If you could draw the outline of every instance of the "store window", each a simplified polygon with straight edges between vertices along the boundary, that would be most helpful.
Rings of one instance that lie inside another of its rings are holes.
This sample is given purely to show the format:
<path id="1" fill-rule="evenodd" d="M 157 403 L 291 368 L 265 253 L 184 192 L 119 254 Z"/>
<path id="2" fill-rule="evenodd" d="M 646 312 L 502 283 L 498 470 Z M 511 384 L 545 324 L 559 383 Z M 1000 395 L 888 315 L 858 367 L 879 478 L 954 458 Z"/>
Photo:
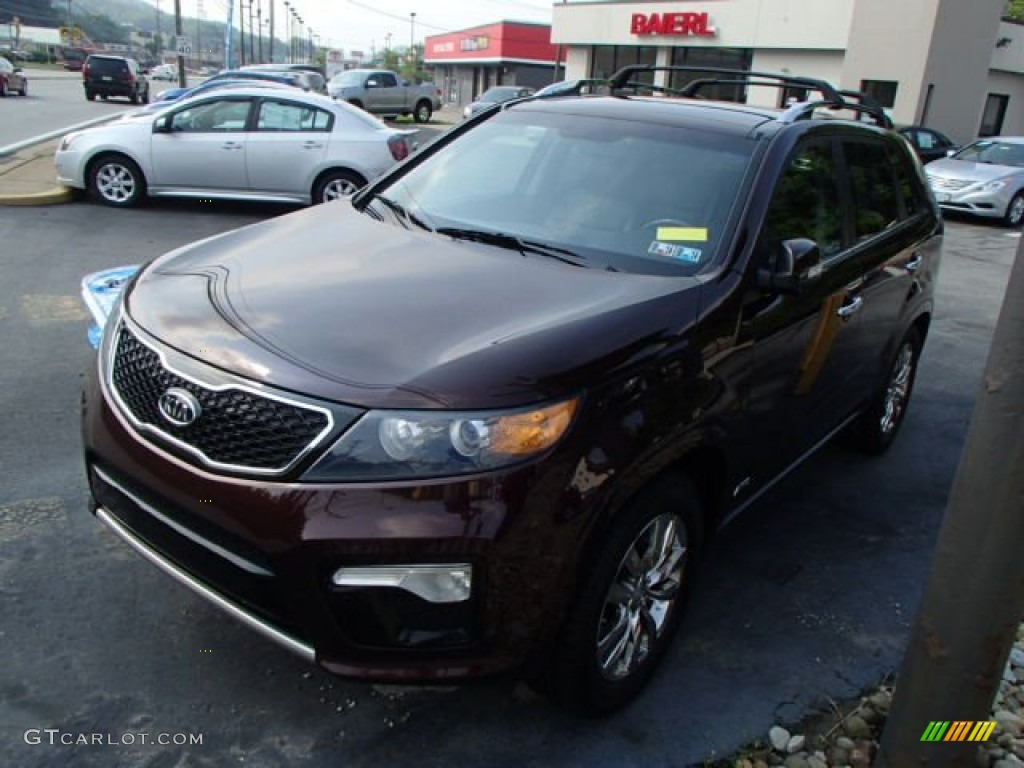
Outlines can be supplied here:
<path id="1" fill-rule="evenodd" d="M 1009 96 L 1004 94 L 988 94 L 986 101 L 979 132 L 980 137 L 996 136 L 1001 134 L 1003 123 L 1008 106 Z"/>
<path id="2" fill-rule="evenodd" d="M 881 104 L 884 108 L 894 108 L 898 86 L 898 81 L 868 80 L 861 80 L 860 91 L 872 97 Z"/>
<path id="3" fill-rule="evenodd" d="M 749 49 L 678 47 L 673 49 L 670 62 L 674 66 L 684 66 L 750 70 L 753 52 Z M 701 88 L 700 95 L 708 99 L 738 102 L 746 102 L 746 88 L 741 84 L 717 84 Z M 674 72 L 668 81 L 671 88 L 681 88 L 692 81 L 709 76 L 713 73 L 689 72 Z"/>
<path id="4" fill-rule="evenodd" d="M 591 56 L 591 70 L 590 77 L 603 79 L 611 77 L 614 73 L 623 67 L 637 64 L 651 66 L 655 66 L 657 49 L 649 46 L 593 46 Z M 637 74 L 634 80 L 638 82 L 653 83 L 654 79 L 652 71 Z"/>

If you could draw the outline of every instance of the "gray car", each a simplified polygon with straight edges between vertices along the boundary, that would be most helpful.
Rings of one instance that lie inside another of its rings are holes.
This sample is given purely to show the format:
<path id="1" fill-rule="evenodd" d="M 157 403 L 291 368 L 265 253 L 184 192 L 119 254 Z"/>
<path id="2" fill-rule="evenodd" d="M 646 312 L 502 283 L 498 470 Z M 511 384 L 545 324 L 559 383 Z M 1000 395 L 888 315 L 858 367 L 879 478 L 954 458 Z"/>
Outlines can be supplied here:
<path id="1" fill-rule="evenodd" d="M 995 137 L 976 141 L 951 156 L 929 163 L 924 170 L 939 205 L 945 210 L 967 213 L 982 217 L 1000 219 L 1005 225 L 1015 227 L 1024 222 L 1024 137 Z"/>
<path id="2" fill-rule="evenodd" d="M 241 87 L 224 91 L 217 90 L 169 104 L 162 112 L 129 116 L 121 120 L 66 135 L 58 147 L 55 158 L 59 182 L 68 186 L 87 190 L 98 202 L 117 207 L 133 206 L 146 196 L 209 197 L 318 204 L 349 195 L 411 153 L 413 131 L 393 130 L 374 117 L 347 104 L 294 89 Z"/>
<path id="3" fill-rule="evenodd" d="M 534 94 L 534 88 L 522 86 L 495 86 L 484 91 L 476 100 L 465 107 L 462 116 L 466 119 L 485 109 L 507 101 L 528 96 Z"/>

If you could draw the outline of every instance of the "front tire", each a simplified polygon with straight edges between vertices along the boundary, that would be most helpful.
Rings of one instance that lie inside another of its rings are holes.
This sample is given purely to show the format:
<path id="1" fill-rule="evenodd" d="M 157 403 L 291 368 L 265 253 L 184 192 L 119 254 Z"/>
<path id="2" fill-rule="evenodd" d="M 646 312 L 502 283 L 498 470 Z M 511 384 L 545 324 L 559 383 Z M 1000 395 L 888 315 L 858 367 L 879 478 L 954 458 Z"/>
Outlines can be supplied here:
<path id="1" fill-rule="evenodd" d="M 851 434 L 855 446 L 864 452 L 873 455 L 880 455 L 890 447 L 904 420 L 916 377 L 917 365 L 923 345 L 923 340 L 917 328 L 911 328 L 901 341 L 885 381 L 871 402 L 867 410 L 861 414 L 852 426 Z"/>
<path id="2" fill-rule="evenodd" d="M 1003 220 L 1004 225 L 1008 227 L 1019 227 L 1024 221 L 1024 190 L 1014 195 L 1007 207 Z"/>
<path id="3" fill-rule="evenodd" d="M 425 100 L 421 100 L 416 105 L 413 115 L 415 122 L 420 123 L 428 123 L 432 116 L 432 108 L 429 102 Z"/>
<path id="4" fill-rule="evenodd" d="M 367 184 L 366 180 L 358 174 L 345 170 L 336 170 L 325 173 L 315 184 L 312 197 L 314 204 L 326 203 L 342 199 L 350 196 Z"/>
<path id="5" fill-rule="evenodd" d="M 641 691 L 671 643 L 687 602 L 702 537 L 703 515 L 696 491 L 687 477 L 664 477 L 640 493 L 620 513 L 604 536 L 584 576 L 547 664 L 532 684 L 570 710 L 592 715 L 607 714 L 623 707 Z"/>
<path id="6" fill-rule="evenodd" d="M 8 95 L 8 86 L 6 80 L 0 80 L 0 98 L 6 98 Z"/>
<path id="7" fill-rule="evenodd" d="M 21 87 L 18 94 L 22 97 L 28 97 L 28 83 L 27 79 L 22 81 Z"/>
<path id="8" fill-rule="evenodd" d="M 141 170 L 135 162 L 125 156 L 116 154 L 107 154 L 99 157 L 90 164 L 88 175 L 88 189 L 93 199 L 105 205 L 122 208 L 131 207 L 137 204 L 145 194 L 145 180 Z"/>

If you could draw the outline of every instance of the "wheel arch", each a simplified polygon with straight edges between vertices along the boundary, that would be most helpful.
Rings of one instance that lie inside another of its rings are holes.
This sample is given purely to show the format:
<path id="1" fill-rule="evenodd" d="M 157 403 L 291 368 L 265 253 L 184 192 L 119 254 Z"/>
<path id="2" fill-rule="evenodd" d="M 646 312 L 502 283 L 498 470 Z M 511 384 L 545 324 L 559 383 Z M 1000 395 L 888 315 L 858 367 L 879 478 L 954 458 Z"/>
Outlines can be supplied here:
<path id="1" fill-rule="evenodd" d="M 369 183 L 370 179 L 368 175 L 360 169 L 350 165 L 340 165 L 332 164 L 323 167 L 316 171 L 308 187 L 310 196 L 310 201 L 315 204 L 316 192 L 319 185 L 329 174 L 337 172 L 344 172 L 356 175 L 363 180 L 364 186 Z"/>
<path id="2" fill-rule="evenodd" d="M 81 165 L 83 175 L 82 178 L 83 183 L 87 186 L 93 168 L 96 163 L 105 156 L 122 156 L 132 161 L 139 169 L 147 186 L 149 182 L 146 166 L 138 157 L 122 148 L 118 147 L 101 146 L 90 151 Z"/>

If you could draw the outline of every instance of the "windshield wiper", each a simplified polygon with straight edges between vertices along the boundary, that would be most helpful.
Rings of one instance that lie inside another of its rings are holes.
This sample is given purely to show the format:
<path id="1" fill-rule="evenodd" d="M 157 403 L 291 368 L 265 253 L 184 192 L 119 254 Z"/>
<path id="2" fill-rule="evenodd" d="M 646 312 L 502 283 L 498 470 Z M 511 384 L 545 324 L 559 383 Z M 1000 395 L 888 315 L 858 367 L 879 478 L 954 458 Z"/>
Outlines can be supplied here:
<path id="1" fill-rule="evenodd" d="M 396 215 L 406 228 L 408 228 L 407 223 L 411 223 L 425 230 L 433 232 L 434 230 L 414 214 L 410 213 L 406 208 L 397 202 L 385 196 L 378 194 L 373 197 L 371 201 L 379 201 L 383 204 Z"/>
<path id="2" fill-rule="evenodd" d="M 448 227 L 440 227 L 434 232 L 457 239 L 473 241 L 518 251 L 525 256 L 528 253 L 544 256 L 575 266 L 584 267 L 585 257 L 570 250 L 535 241 L 526 240 L 511 234 L 472 229 Z"/>

